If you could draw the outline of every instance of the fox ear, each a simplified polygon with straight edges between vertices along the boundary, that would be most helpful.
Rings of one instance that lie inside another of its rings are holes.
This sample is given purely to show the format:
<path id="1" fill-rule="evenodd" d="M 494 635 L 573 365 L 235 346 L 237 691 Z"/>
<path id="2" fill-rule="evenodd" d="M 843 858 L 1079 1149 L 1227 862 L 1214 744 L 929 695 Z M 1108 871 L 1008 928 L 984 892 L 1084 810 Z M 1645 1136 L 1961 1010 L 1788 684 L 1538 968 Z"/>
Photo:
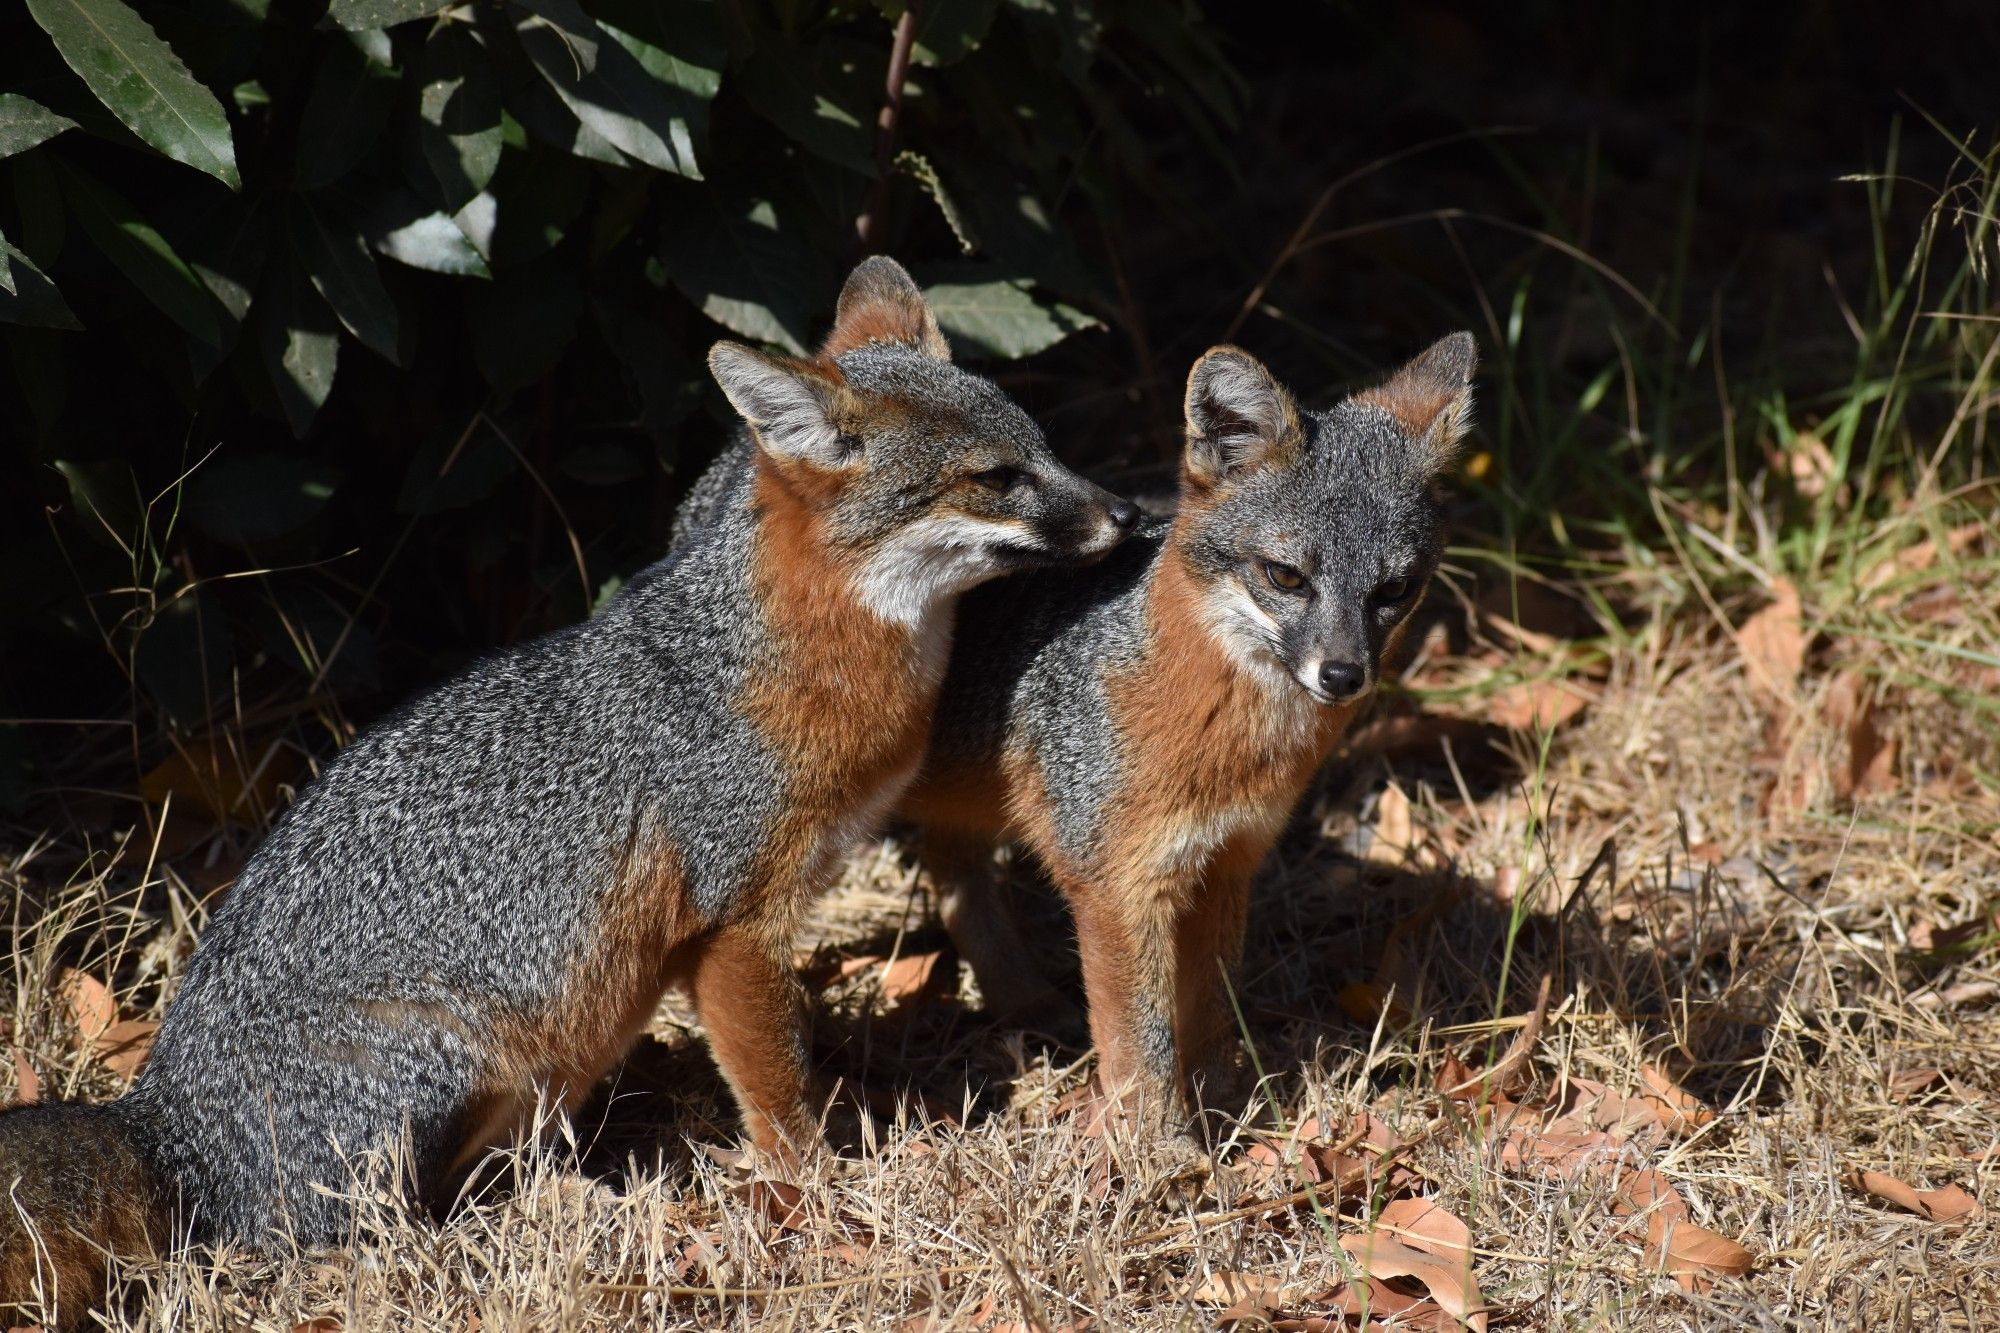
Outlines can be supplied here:
<path id="1" fill-rule="evenodd" d="M 823 468 L 835 468 L 847 461 L 853 449 L 836 424 L 834 415 L 842 386 L 837 376 L 811 363 L 768 355 L 724 340 L 713 345 L 708 357 L 709 368 L 727 398 L 750 426 L 759 445 L 767 454 L 784 461 L 799 461 Z"/>
<path id="2" fill-rule="evenodd" d="M 838 300 L 835 323 L 820 351 L 823 357 L 835 358 L 872 343 L 895 343 L 940 361 L 950 361 L 950 349 L 921 290 L 901 264 L 885 256 L 873 256 L 860 262 L 848 277 Z"/>
<path id="3" fill-rule="evenodd" d="M 1239 348 L 1223 344 L 1205 353 L 1191 369 L 1185 396 L 1186 436 L 1185 467 L 1189 476 L 1199 484 L 1212 485 L 1238 473 L 1294 456 L 1304 440 L 1296 401 L 1259 360 Z"/>
<path id="4" fill-rule="evenodd" d="M 1477 363 L 1477 348 L 1472 333 L 1460 331 L 1440 339 L 1397 371 L 1383 385 L 1356 394 L 1356 401 L 1384 409 L 1425 450 L 1439 469 L 1451 463 L 1470 424 L 1472 401 L 1471 378 Z"/>

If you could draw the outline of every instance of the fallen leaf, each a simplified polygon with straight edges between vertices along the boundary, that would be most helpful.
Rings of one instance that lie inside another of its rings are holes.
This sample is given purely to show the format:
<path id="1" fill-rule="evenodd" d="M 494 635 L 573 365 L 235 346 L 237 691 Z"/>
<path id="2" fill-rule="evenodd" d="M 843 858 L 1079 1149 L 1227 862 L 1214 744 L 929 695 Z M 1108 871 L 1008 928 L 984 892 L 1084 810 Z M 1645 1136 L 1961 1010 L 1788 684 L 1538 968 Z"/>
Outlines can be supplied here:
<path id="1" fill-rule="evenodd" d="M 1467 1263 L 1449 1261 L 1397 1241 L 1382 1233 L 1340 1236 L 1339 1243 L 1366 1276 L 1385 1280 L 1404 1276 L 1422 1283 L 1439 1306 L 1477 1333 L 1485 1333 L 1489 1323 L 1485 1301 Z"/>
<path id="2" fill-rule="evenodd" d="M 1600 636 L 1604 629 L 1588 606 L 1575 597 L 1552 586 L 1529 578 L 1513 577 L 1505 582 L 1493 581 L 1482 588 L 1475 603 L 1484 624 L 1530 652 L 1549 653 L 1560 647 L 1565 641 Z"/>
<path id="3" fill-rule="evenodd" d="M 880 986 L 884 1002 L 893 1008 L 912 1003 L 930 992 L 939 979 L 940 966 L 945 956 L 942 950 L 900 957 L 883 969 Z"/>
<path id="4" fill-rule="evenodd" d="M 803 1192 L 797 1185 L 782 1180 L 757 1178 L 737 1187 L 736 1191 L 750 1209 L 759 1213 L 784 1230 L 796 1232 L 804 1231 L 809 1221 L 809 1214 L 803 1203 Z"/>
<path id="5" fill-rule="evenodd" d="M 258 824 L 283 805 L 283 788 L 297 776 L 299 756 L 289 748 L 273 741 L 259 756 L 248 756 L 234 741 L 197 739 L 179 744 L 176 750 L 140 779 L 140 794 L 151 805 L 165 807 L 171 797 L 173 810 L 199 810 L 215 818 Z"/>
<path id="6" fill-rule="evenodd" d="M 1650 1221 L 1646 1257 L 1649 1263 L 1672 1276 L 1688 1292 L 1704 1291 L 1712 1277 L 1718 1275 L 1739 1276 L 1748 1272 L 1755 1265 L 1755 1255 L 1739 1244 L 1698 1225 L 1662 1214 L 1655 1214 Z"/>
<path id="7" fill-rule="evenodd" d="M 1501 1139 L 1500 1160 L 1504 1169 L 1534 1167 L 1552 1174 L 1568 1176 L 1589 1165 L 1605 1163 L 1616 1159 L 1621 1148 L 1620 1140 L 1605 1132 L 1529 1128 L 1510 1131 Z"/>
<path id="8" fill-rule="evenodd" d="M 22 1105 L 33 1104 L 39 1100 L 39 1079 L 25 1051 L 16 1046 L 13 1053 L 17 1084 L 16 1103 Z"/>
<path id="9" fill-rule="evenodd" d="M 1517 1092 L 1526 1085 L 1526 1072 L 1545 1021 L 1552 988 L 1553 974 L 1544 972 L 1535 1004 L 1501 1058 L 1487 1071 L 1475 1073 L 1456 1059 L 1448 1059 L 1448 1064 L 1455 1067 L 1454 1076 L 1448 1084 L 1442 1070 L 1439 1077 L 1439 1089 L 1445 1096 L 1484 1102 L 1495 1096 Z"/>
<path id="10" fill-rule="evenodd" d="M 1844 671 L 1837 674 L 1824 696 L 1823 715 L 1827 726 L 1843 733 L 1847 748 L 1846 762 L 1833 766 L 1832 783 L 1836 799 L 1887 794 L 1895 790 L 1897 742 L 1882 732 L 1878 719 L 1879 713 L 1863 679 L 1856 672 Z"/>
<path id="11" fill-rule="evenodd" d="M 1843 1177 L 1845 1183 L 1865 1193 L 1936 1222 L 1951 1223 L 1966 1221 L 1980 1213 L 1978 1204 L 1966 1191 L 1955 1185 L 1929 1190 L 1919 1190 L 1898 1178 L 1879 1172 L 1856 1169 Z"/>
<path id="12" fill-rule="evenodd" d="M 1716 1113 L 1699 1099 L 1679 1086 L 1655 1064 L 1641 1064 L 1640 1075 L 1650 1092 L 1640 1099 L 1655 1112 L 1663 1126 L 1670 1134 L 1685 1135 L 1715 1121 Z"/>
<path id="13" fill-rule="evenodd" d="M 1432 1200 L 1419 1198 L 1393 1200 L 1385 1205 L 1377 1221 L 1405 1244 L 1454 1263 L 1469 1264 L 1471 1259 L 1471 1241 L 1469 1229 L 1462 1220 Z"/>
<path id="14" fill-rule="evenodd" d="M 65 969 L 58 983 L 57 992 L 68 1008 L 78 1032 L 79 1049 L 87 1048 L 117 1021 L 118 1011 L 115 999 L 102 981 L 76 969 Z"/>
<path id="15" fill-rule="evenodd" d="M 1647 1215 L 1650 1226 L 1654 1217 L 1678 1221 L 1691 1221 L 1692 1214 L 1685 1201 L 1667 1178 L 1656 1169 L 1643 1168 L 1622 1173 L 1612 1199 L 1613 1210 L 1622 1216 Z"/>
<path id="16" fill-rule="evenodd" d="M 1894 556 L 1875 565 L 1858 582 L 1863 590 L 1873 591 L 1899 577 L 1923 572 L 1935 563 L 1940 553 L 1938 541 L 1927 538 L 1904 549 Z M 1985 522 L 1973 521 L 1945 533 L 1944 549 L 1959 556 L 1982 536 L 1986 528 Z"/>
<path id="17" fill-rule="evenodd" d="M 90 1046 L 90 1054 L 112 1072 L 128 1082 L 136 1079 L 150 1057 L 153 1042 L 160 1025 L 154 1020 L 123 1020 L 113 1024 L 102 1032 Z"/>
<path id="18" fill-rule="evenodd" d="M 1790 478 L 1795 492 L 1804 499 L 1817 499 L 1825 493 L 1838 471 L 1836 460 L 1825 442 L 1815 432 L 1799 431 L 1793 437 L 1782 458 L 1783 470 Z M 1844 487 L 1840 506 L 1845 508 Z"/>
<path id="19" fill-rule="evenodd" d="M 1593 1080 L 1570 1076 L 1564 1079 L 1563 1112 L 1549 1124 L 1550 1131 L 1575 1133 L 1606 1132 L 1619 1141 L 1655 1139 L 1661 1130 L 1661 1117 L 1646 1099 L 1624 1096 Z"/>
<path id="20" fill-rule="evenodd" d="M 1246 1320 L 1265 1321 L 1291 1301 L 1291 1294 L 1281 1281 L 1271 1276 L 1222 1270 L 1214 1270 L 1187 1291 L 1187 1300 L 1208 1304 L 1222 1304 L 1228 1307 L 1218 1317 L 1218 1325 L 1224 1327 Z"/>
<path id="21" fill-rule="evenodd" d="M 337 1316 L 321 1316 L 299 1322 L 293 1326 L 291 1333 L 341 1333 L 343 1325 Z"/>
<path id="22" fill-rule="evenodd" d="M 1773 700 L 1789 698 L 1792 686 L 1803 669 L 1807 645 L 1801 601 L 1795 585 L 1781 577 L 1773 581 L 1771 602 L 1748 618 L 1736 633 L 1736 640 L 1748 668 L 1752 687 Z"/>
<path id="23" fill-rule="evenodd" d="M 1595 701 L 1597 693 L 1571 680 L 1550 678 L 1518 682 L 1495 692 L 1487 701 L 1486 714 L 1492 721 L 1511 730 L 1523 732 L 1554 731 L 1577 716 Z"/>
<path id="24" fill-rule="evenodd" d="M 1888 1080 L 1887 1091 L 1893 1101 L 1904 1102 L 1944 1085 L 1945 1079 L 1943 1070 L 1935 1068 L 1921 1068 L 1898 1072 Z"/>
<path id="25" fill-rule="evenodd" d="M 1411 805 L 1407 794 L 1393 781 L 1386 786 L 1377 800 L 1375 824 L 1365 857 L 1372 862 L 1394 866 L 1403 864 L 1414 849 L 1415 837 Z"/>

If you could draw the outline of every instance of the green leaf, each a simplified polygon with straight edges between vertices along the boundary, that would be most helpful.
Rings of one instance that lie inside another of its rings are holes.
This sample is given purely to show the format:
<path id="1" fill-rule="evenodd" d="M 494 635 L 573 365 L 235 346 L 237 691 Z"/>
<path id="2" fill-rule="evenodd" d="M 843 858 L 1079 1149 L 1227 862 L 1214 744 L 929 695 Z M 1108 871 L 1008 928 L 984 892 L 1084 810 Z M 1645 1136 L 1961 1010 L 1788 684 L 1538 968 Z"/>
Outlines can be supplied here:
<path id="1" fill-rule="evenodd" d="M 380 28 L 433 15 L 445 8 L 453 0 L 332 0 L 327 11 L 328 17 L 341 28 L 355 30 Z"/>
<path id="2" fill-rule="evenodd" d="M 72 213 L 96 246 L 149 301 L 199 342 L 214 348 L 224 340 L 213 295 L 161 234 L 141 217 L 126 199 L 92 178 L 59 162 L 58 179 Z"/>
<path id="3" fill-rule="evenodd" d="M 182 62 L 141 17 L 118 0 L 27 0 L 29 12 L 55 43 L 65 62 L 84 80 L 96 97 L 134 133 L 170 158 L 210 174 L 235 190 L 240 184 L 227 115 L 213 94 L 191 76 Z"/>
<path id="4" fill-rule="evenodd" d="M 395 70 L 388 63 L 387 42 L 380 32 L 345 34 L 324 43 L 328 48 L 309 91 L 296 134 L 298 149 L 296 182 L 302 189 L 313 190 L 341 179 L 369 154 L 381 137 L 399 89 Z"/>
<path id="5" fill-rule="evenodd" d="M 578 120 L 622 152 L 649 165 L 698 180 L 701 174 L 694 155 L 693 124 L 704 112 L 716 85 L 707 78 L 709 71 L 699 71 L 626 33 L 596 25 L 613 40 L 598 42 L 596 68 L 582 72 L 571 49 L 572 37 L 541 17 L 530 15 L 517 25 L 521 43 L 531 62 Z"/>
<path id="6" fill-rule="evenodd" d="M 45 270 L 53 268 L 61 256 L 67 230 L 67 215 L 55 175 L 51 153 L 31 152 L 17 156 L 8 166 L 21 223 L 20 247 Z"/>
<path id="7" fill-rule="evenodd" d="M 312 288 L 296 257 L 282 249 L 257 303 L 260 348 L 271 383 L 294 436 L 303 437 L 330 392 L 337 368 L 339 346 L 338 323 Z"/>
<path id="8" fill-rule="evenodd" d="M 925 281 L 926 296 L 939 324 L 956 346 L 973 356 L 1012 359 L 1034 354 L 1083 329 L 1102 326 L 1082 311 L 1060 303 L 1044 305 L 1037 302 L 1026 279 L 998 276 L 988 264 L 936 265 L 918 276 Z"/>
<path id="9" fill-rule="evenodd" d="M 948 65 L 962 59 L 978 47 L 990 29 L 998 7 L 998 0 L 932 0 L 920 10 L 912 50 L 912 60 L 923 67 Z"/>
<path id="10" fill-rule="evenodd" d="M 732 73 L 732 83 L 756 112 L 814 154 L 871 177 L 875 174 L 875 116 L 886 72 L 886 54 L 862 43 L 835 38 L 804 47 L 783 41 L 769 41 Z"/>
<path id="11" fill-rule="evenodd" d="M 532 139 L 579 157 L 621 167 L 630 165 L 632 161 L 601 135 L 580 121 L 529 61 L 510 25 L 493 16 L 500 11 L 481 10 L 479 15 L 487 43 L 487 50 L 500 84 L 507 111 Z"/>
<path id="12" fill-rule="evenodd" d="M 557 244 L 589 201 L 592 182 L 590 169 L 575 158 L 538 147 L 506 156 L 490 190 L 473 199 L 453 219 L 485 260 L 497 266 L 511 266 L 539 256 Z"/>
<path id="13" fill-rule="evenodd" d="M 710 318 L 742 336 L 782 346 L 795 354 L 803 354 L 810 321 L 827 286 L 815 257 L 799 237 L 782 229 L 775 206 L 768 199 L 734 199 L 715 188 L 677 190 L 670 199 L 663 226 L 661 260 L 674 284 Z"/>
<path id="14" fill-rule="evenodd" d="M 480 37 L 466 24 L 442 21 L 430 33 L 421 59 L 418 138 L 445 211 L 455 211 L 488 186 L 498 165 L 502 150 L 501 97 Z"/>
<path id="15" fill-rule="evenodd" d="M 337 229 L 309 205 L 301 202 L 294 207 L 290 217 L 292 243 L 314 286 L 342 324 L 362 343 L 393 363 L 400 364 L 398 345 L 398 313 L 361 234 L 344 227 Z"/>
<path id="16" fill-rule="evenodd" d="M 12 296 L 17 294 L 10 258 L 12 247 L 5 239 L 4 234 L 0 234 L 0 294 Z"/>
<path id="17" fill-rule="evenodd" d="M 341 476 L 335 468 L 290 454 L 258 453 L 221 458 L 200 469 L 189 483 L 184 513 L 202 530 L 218 540 L 247 546 L 272 541 L 297 531 L 321 511 L 337 486 Z"/>
<path id="18" fill-rule="evenodd" d="M 222 362 L 233 344 L 248 310 L 266 260 L 274 221 L 273 193 L 259 192 L 228 200 L 229 207 L 211 220 L 190 254 L 190 265 L 220 306 L 219 320 L 224 326 L 223 344 L 212 348 L 198 343 L 191 348 L 192 367 L 197 380 L 204 379 Z"/>
<path id="19" fill-rule="evenodd" d="M 34 147 L 67 129 L 75 127 L 76 122 L 53 112 L 27 97 L 10 93 L 0 95 L 0 158 L 8 157 Z"/>
<path id="20" fill-rule="evenodd" d="M 561 252 L 503 272 L 495 282 L 470 292 L 466 308 L 470 320 L 474 358 L 489 383 L 503 394 L 540 379 L 554 367 L 574 338 L 583 307 L 583 282 L 575 264 Z"/>
<path id="21" fill-rule="evenodd" d="M 604 35 L 596 20 L 587 15 L 576 0 L 518 0 L 519 6 L 538 16 L 558 33 L 578 74 L 589 74 L 597 68 L 599 50 Z"/>
<path id="22" fill-rule="evenodd" d="M 449 275 L 490 278 L 490 271 L 484 258 L 450 216 L 430 209 L 413 195 L 399 187 L 371 192 L 369 203 L 359 223 L 371 246 L 379 253 L 408 266 Z"/>
<path id="23" fill-rule="evenodd" d="M 27 255 L 0 236 L 0 250 L 5 252 L 12 277 L 13 289 L 0 295 L 0 322 L 29 326 L 81 331 L 82 327 L 55 287 Z"/>

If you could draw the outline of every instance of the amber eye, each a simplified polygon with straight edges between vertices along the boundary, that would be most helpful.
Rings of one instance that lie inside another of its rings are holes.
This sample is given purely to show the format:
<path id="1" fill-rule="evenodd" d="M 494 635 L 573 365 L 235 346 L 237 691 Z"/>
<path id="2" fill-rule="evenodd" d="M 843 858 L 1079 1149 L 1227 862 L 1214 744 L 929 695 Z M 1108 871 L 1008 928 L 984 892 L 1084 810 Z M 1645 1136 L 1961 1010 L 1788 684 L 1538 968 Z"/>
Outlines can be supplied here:
<path id="1" fill-rule="evenodd" d="M 997 494 L 1005 494 L 1028 481 L 1026 475 L 1019 469 L 1008 466 L 999 466 L 972 475 L 970 479 L 976 484 Z"/>
<path id="2" fill-rule="evenodd" d="M 1304 590 L 1307 584 L 1306 576 L 1297 569 L 1275 561 L 1265 561 L 1263 567 L 1266 578 L 1275 589 L 1290 593 L 1296 593 Z"/>
<path id="3" fill-rule="evenodd" d="M 1378 605 L 1391 606 L 1398 604 L 1407 598 L 1411 590 L 1410 581 L 1398 578 L 1386 581 L 1378 586 L 1374 593 L 1374 599 Z"/>

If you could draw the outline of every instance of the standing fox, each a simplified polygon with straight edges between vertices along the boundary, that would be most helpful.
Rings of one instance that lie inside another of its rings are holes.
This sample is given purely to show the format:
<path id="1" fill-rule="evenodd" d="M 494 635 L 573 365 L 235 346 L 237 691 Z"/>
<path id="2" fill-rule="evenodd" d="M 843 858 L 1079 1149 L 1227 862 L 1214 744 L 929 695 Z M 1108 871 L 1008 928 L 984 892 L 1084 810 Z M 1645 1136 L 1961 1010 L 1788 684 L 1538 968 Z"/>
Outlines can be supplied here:
<path id="1" fill-rule="evenodd" d="M 629 1046 L 670 984 L 688 986 L 753 1142 L 766 1152 L 805 1148 L 817 1140 L 790 958 L 795 924 L 854 841 L 895 804 L 923 754 L 959 594 L 1009 569 L 1102 555 L 1136 522 L 1138 512 L 1062 468 L 1029 418 L 993 385 L 957 369 L 922 294 L 896 263 L 877 257 L 853 271 L 819 355 L 794 361 L 719 342 L 708 364 L 755 444 L 716 486 L 703 530 L 635 580 L 595 619 L 499 653 L 383 720 L 338 756 L 259 847 L 198 946 L 139 1085 L 114 1104 L 29 1106 L 0 1116 L 0 1188 L 13 1191 L 0 1231 L 0 1301 L 25 1300 L 36 1283 L 71 1312 L 97 1288 L 102 1252 L 183 1235 L 258 1243 L 337 1241 L 350 1214 L 328 1191 L 348 1185 L 350 1156 L 407 1142 L 418 1192 L 435 1199 L 489 1146 L 516 1132 L 539 1099 L 574 1106 Z"/>
<path id="2" fill-rule="evenodd" d="M 923 772 L 902 809 L 924 826 L 922 853 L 941 889 L 944 920 L 997 1009 L 1029 1009 L 1054 998 L 984 877 L 995 837 L 1017 837 L 1033 851 L 1073 911 L 1102 1086 L 1159 1117 L 1172 1115 L 1226 1032 L 1225 972 L 1240 957 L 1251 878 L 1311 778 L 1373 688 L 1439 560 L 1444 535 L 1438 486 L 1468 425 L 1475 342 L 1464 332 L 1440 340 L 1383 383 L 1320 413 L 1304 413 L 1261 363 L 1236 347 L 1215 347 L 1192 368 L 1185 397 L 1186 439 L 1178 516 L 1146 527 L 1114 557 L 1086 571 L 1021 576 L 966 598 Z"/>

